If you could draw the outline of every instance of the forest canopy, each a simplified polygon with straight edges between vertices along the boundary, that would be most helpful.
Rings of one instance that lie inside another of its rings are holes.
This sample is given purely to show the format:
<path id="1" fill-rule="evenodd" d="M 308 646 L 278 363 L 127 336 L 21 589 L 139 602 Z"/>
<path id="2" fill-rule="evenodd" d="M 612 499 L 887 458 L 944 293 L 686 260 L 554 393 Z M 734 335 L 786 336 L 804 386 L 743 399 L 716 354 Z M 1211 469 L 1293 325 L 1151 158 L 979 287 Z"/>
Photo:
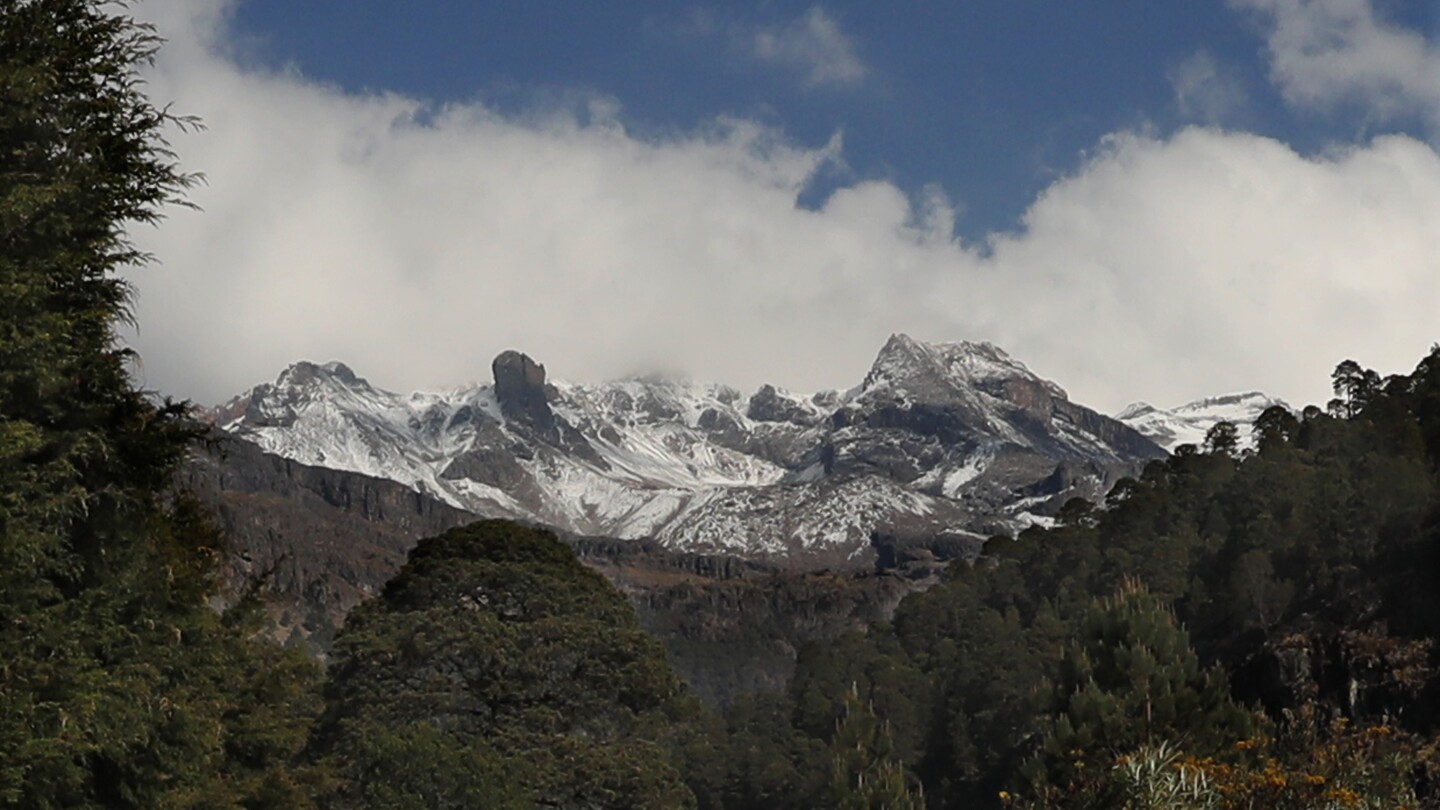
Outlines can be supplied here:
<path id="1" fill-rule="evenodd" d="M 1114 487 L 1104 504 L 1070 503 L 1057 527 L 990 539 L 975 566 L 953 566 L 942 585 L 904 600 L 891 623 L 802 654 L 788 694 L 769 700 L 767 712 L 790 719 L 791 731 L 760 730 L 732 720 L 731 728 L 781 757 L 827 735 L 844 713 L 853 688 L 894 731 L 894 754 L 932 807 L 1399 807 L 1437 801 L 1430 788 L 1437 731 L 1436 635 L 1440 632 L 1440 447 L 1440 351 L 1438 346 L 1409 374 L 1384 378 L 1347 360 L 1335 373 L 1336 398 L 1324 409 L 1269 409 L 1252 426 L 1219 425 L 1202 447 L 1186 446 Z M 756 799 L 716 807 L 808 806 L 798 788 L 777 805 Z M 1242 429 L 1254 433 L 1254 449 L 1239 449 Z M 754 710 L 748 705 L 731 710 L 737 720 Z"/>

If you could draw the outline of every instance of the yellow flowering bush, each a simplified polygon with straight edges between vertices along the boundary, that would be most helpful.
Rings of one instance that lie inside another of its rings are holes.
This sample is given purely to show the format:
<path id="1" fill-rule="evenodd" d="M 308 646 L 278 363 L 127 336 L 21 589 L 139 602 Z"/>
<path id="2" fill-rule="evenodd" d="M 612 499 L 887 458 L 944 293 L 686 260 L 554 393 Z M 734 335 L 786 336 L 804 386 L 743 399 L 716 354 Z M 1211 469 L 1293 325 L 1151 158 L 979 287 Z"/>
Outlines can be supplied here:
<path id="1" fill-rule="evenodd" d="M 1418 807 L 1411 778 L 1418 755 L 1414 738 L 1385 724 L 1356 728 L 1342 720 L 1322 721 L 1309 709 L 1289 717 L 1275 736 L 1261 734 L 1237 741 L 1224 759 L 1190 756 L 1171 743 L 1148 744 L 1113 758 L 1108 768 L 1092 768 L 1089 774 L 1062 789 L 1040 786 L 1027 796 L 1000 795 L 1006 807 L 1046 810 L 1398 810 Z"/>

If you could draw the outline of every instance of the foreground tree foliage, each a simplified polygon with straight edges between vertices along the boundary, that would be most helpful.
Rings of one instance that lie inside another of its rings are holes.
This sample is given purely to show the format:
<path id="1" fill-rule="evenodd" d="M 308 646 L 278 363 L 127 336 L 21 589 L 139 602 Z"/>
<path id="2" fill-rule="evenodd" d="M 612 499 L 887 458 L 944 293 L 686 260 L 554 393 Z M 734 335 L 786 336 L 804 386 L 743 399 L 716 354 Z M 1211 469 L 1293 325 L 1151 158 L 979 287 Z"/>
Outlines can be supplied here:
<path id="1" fill-rule="evenodd" d="M 206 605 L 216 586 L 211 574 L 222 541 L 191 501 L 166 494 L 175 469 L 196 436 L 181 405 L 155 402 L 133 387 L 114 328 L 127 318 L 128 288 L 114 275 L 119 268 L 148 261 L 126 239 L 126 228 L 150 223 L 194 181 L 175 168 L 160 133 L 173 119 L 142 96 L 135 71 L 157 48 L 154 36 L 110 5 L 79 0 L 18 0 L 0 5 L 0 315 L 0 807 L 304 807 L 309 789 L 289 761 L 303 743 L 310 715 L 305 693 L 317 678 L 312 665 L 248 641 L 249 631 L 235 616 L 220 616 Z"/>
<path id="2" fill-rule="evenodd" d="M 381 597 L 355 610 L 337 638 L 327 693 L 327 711 L 315 734 L 315 753 L 332 763 L 344 782 L 327 804 L 334 807 L 455 808 L 475 807 L 678 808 L 696 804 L 677 764 L 684 736 L 699 719 L 699 707 L 686 698 L 657 641 L 639 629 L 634 613 L 622 596 L 549 532 L 502 521 L 481 521 L 422 542 Z M 405 763 L 430 763 L 419 773 L 400 770 Z"/>
<path id="3" fill-rule="evenodd" d="M 1127 582 L 1114 597 L 1099 600 L 1078 619 L 1074 641 L 1065 649 L 1051 680 L 1044 748 L 1028 770 L 1039 789 L 1063 795 L 1074 794 L 1087 775 L 1109 764 L 1111 753 L 1169 740 L 1184 740 L 1188 751 L 1209 756 L 1225 752 L 1234 741 L 1249 737 L 1251 717 L 1231 699 L 1224 671 L 1216 665 L 1204 670 L 1170 610 L 1139 583 Z"/>

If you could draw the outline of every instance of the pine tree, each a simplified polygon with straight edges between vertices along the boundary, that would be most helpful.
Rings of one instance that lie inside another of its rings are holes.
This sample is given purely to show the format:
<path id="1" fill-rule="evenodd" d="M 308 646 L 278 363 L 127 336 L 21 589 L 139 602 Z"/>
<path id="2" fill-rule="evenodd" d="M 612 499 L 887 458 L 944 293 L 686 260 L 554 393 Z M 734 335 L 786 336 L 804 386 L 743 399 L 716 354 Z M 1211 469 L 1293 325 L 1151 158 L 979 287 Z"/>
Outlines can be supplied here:
<path id="1" fill-rule="evenodd" d="M 1332 375 L 1332 388 L 1336 396 L 1328 405 L 1333 414 L 1349 418 L 1356 416 L 1379 391 L 1381 384 L 1380 376 L 1374 371 L 1363 368 L 1353 360 L 1348 359 L 1338 364 Z"/>
<path id="2" fill-rule="evenodd" d="M 892 732 L 888 724 L 877 717 L 873 707 L 861 700 L 858 689 L 852 687 L 845 700 L 844 714 L 838 723 L 832 742 L 832 799 L 835 810 L 923 810 L 925 803 L 922 796 L 911 788 L 906 770 L 897 757 Z"/>
<path id="3" fill-rule="evenodd" d="M 1239 451 L 1239 430 L 1233 423 L 1226 421 L 1221 421 L 1212 426 L 1207 432 L 1204 441 L 1204 448 L 1206 453 L 1233 456 Z"/>
<path id="4" fill-rule="evenodd" d="M 183 405 L 155 401 L 134 387 L 115 330 L 128 316 L 129 290 L 115 272 L 150 260 L 127 239 L 127 228 L 158 221 L 163 205 L 177 202 L 194 179 L 178 171 L 160 133 L 177 120 L 144 97 L 137 72 L 159 45 L 152 31 L 128 18 L 120 5 L 89 0 L 15 0 L 0 5 L 0 298 L 0 807 L 234 807 L 275 799 L 303 807 L 303 792 L 286 763 L 304 735 L 308 665 L 247 643 L 244 629 L 207 608 L 220 537 L 188 499 L 166 494 L 177 466 L 196 436 Z"/>
<path id="5" fill-rule="evenodd" d="M 1225 673 L 1219 668 L 1203 669 L 1183 629 L 1179 627 L 1171 611 L 1140 584 L 1128 580 L 1114 597 L 1098 601 L 1081 619 L 1075 641 L 1066 652 L 1052 684 L 1051 725 L 1043 756 L 1031 773 L 1061 789 L 1077 772 L 1120 753 L 1163 741 L 1177 742 L 1193 754 L 1208 755 L 1247 735 L 1251 727 L 1250 715 L 1230 699 Z"/>

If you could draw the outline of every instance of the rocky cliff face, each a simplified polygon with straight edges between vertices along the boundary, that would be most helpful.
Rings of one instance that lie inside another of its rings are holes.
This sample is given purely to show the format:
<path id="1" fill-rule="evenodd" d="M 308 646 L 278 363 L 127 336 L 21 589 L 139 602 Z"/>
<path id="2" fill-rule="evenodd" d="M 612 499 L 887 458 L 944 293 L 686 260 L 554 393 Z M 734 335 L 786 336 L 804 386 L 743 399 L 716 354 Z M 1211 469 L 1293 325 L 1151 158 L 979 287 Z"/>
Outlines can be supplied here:
<path id="1" fill-rule="evenodd" d="M 897 334 L 882 349 L 860 387 L 799 396 L 767 384 L 748 397 L 729 386 L 643 376 L 588 387 L 551 380 L 543 366 L 520 352 L 506 351 L 492 363 L 493 384 L 406 396 L 378 389 L 341 364 L 298 364 L 213 412 L 218 426 L 271 452 L 300 462 L 388 478 L 473 514 L 538 521 L 575 534 L 652 539 L 669 549 L 771 559 L 796 568 L 871 565 L 873 532 L 958 532 L 981 536 L 1043 521 L 1070 496 L 1098 496 L 1112 481 L 1165 451 L 1125 425 L 1070 401 L 1061 387 L 1036 376 L 994 345 L 979 343 L 926 344 Z"/>
<path id="2" fill-rule="evenodd" d="M 492 363 L 492 373 L 494 380 L 494 392 L 504 414 L 514 419 L 538 424 L 542 427 L 553 426 L 554 416 L 549 407 L 545 388 L 546 374 L 544 366 L 533 361 L 529 356 L 513 350 L 507 350 L 496 357 Z"/>
<path id="3" fill-rule="evenodd" d="M 303 464 L 268 453 L 246 441 L 229 438 L 212 451 L 197 451 L 182 470 L 178 486 L 193 493 L 209 506 L 232 545 L 221 567 L 223 582 L 221 605 L 232 603 L 251 588 L 258 589 L 267 609 L 266 632 L 280 641 L 301 646 L 314 655 L 323 655 L 349 609 L 378 592 L 400 567 L 418 539 L 473 520 L 474 516 L 389 480 Z"/>
<path id="4" fill-rule="evenodd" d="M 254 589 L 265 604 L 267 634 L 323 658 L 350 609 L 381 591 L 420 539 L 474 520 L 475 516 L 389 480 L 306 465 L 270 454 L 243 440 L 224 439 L 217 451 L 194 454 L 177 483 L 208 504 L 233 544 L 222 566 L 222 606 Z M 674 665 L 703 699 L 721 703 L 746 690 L 783 687 L 793 670 L 797 651 L 808 642 L 821 641 L 889 616 L 905 593 L 933 584 L 947 559 L 970 555 L 971 545 L 878 538 L 885 562 L 879 571 L 794 573 L 770 563 L 725 555 L 674 551 L 653 541 L 562 536 L 585 564 L 600 572 L 632 601 L 645 628 L 662 640 Z"/>

